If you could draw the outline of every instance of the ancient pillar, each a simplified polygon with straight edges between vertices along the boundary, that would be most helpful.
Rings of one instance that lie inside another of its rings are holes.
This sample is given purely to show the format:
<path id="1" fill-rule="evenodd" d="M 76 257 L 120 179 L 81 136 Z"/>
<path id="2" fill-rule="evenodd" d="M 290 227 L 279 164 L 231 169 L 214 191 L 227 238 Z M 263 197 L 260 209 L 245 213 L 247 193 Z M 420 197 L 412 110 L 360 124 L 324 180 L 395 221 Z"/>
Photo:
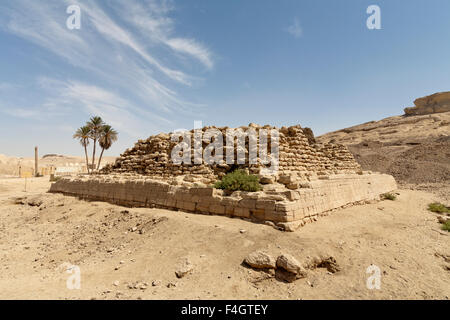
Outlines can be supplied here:
<path id="1" fill-rule="evenodd" d="M 38 167 L 38 148 L 36 145 L 35 150 L 35 177 L 38 177 L 39 176 Z"/>

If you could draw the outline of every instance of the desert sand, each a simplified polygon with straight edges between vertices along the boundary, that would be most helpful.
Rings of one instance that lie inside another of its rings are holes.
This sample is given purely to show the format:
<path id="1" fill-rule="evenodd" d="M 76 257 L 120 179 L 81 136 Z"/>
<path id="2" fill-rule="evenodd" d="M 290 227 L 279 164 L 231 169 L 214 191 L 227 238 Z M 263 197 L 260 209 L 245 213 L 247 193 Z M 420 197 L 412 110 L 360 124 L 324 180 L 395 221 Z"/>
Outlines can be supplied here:
<path id="1" fill-rule="evenodd" d="M 34 157 L 26 157 L 22 158 L 0 154 L 0 177 L 19 177 L 19 166 L 23 172 L 27 171 L 32 172 L 34 168 Z M 45 155 L 39 159 L 39 168 L 47 167 L 51 166 L 56 167 L 63 167 L 78 164 L 85 166 L 85 158 L 77 156 L 53 155 Z M 116 157 L 106 156 L 102 158 L 102 166 L 115 161 Z M 96 158 L 96 164 L 98 159 L 98 155 Z M 90 157 L 90 161 L 92 160 Z"/>
<path id="2" fill-rule="evenodd" d="M 450 233 L 440 230 L 436 215 L 426 210 L 428 203 L 442 200 L 438 195 L 417 190 L 399 190 L 397 201 L 383 201 L 342 209 L 292 233 L 282 232 L 268 226 L 225 217 L 193 214 L 155 209 L 121 207 L 106 203 L 88 202 L 57 194 L 47 194 L 50 184 L 47 177 L 29 179 L 26 193 L 23 179 L 0 179 L 0 230 L 0 299 L 448 299 L 450 295 Z M 290 283 L 279 281 L 270 274 L 251 269 L 242 263 L 245 257 L 254 250 L 264 250 L 275 257 L 282 253 L 289 253 L 303 263 L 317 254 L 335 257 L 341 271 L 332 274 L 323 268 L 309 270 L 306 278 Z M 68 290 L 66 284 L 68 275 L 59 265 L 69 263 L 81 267 L 81 290 Z M 381 290 L 369 290 L 365 284 L 369 275 L 365 271 L 372 263 L 381 269 Z M 180 279 L 176 277 L 177 265 L 187 257 L 193 264 L 193 272 Z"/>

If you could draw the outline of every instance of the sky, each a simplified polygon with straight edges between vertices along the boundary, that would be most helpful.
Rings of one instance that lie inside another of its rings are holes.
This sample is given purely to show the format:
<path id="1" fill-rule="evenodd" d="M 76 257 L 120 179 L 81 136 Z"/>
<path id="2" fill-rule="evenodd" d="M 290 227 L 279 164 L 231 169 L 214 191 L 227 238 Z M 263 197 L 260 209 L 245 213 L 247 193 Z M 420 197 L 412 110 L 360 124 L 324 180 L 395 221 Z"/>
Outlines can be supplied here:
<path id="1" fill-rule="evenodd" d="M 32 156 L 36 145 L 42 154 L 83 155 L 83 150 L 72 134 L 92 116 L 99 115 L 119 132 L 119 140 L 104 155 L 117 156 L 137 141 L 161 132 L 170 132 L 181 128 L 192 129 L 196 120 L 208 125 L 236 127 L 253 123 L 281 126 L 298 124 L 312 128 L 317 135 L 365 122 L 403 114 L 403 108 L 412 106 L 415 98 L 450 89 L 450 1 L 446 0 L 369 0 L 189 0 L 126 0 L 83 0 L 0 1 L 0 153 L 12 156 Z M 371 5 L 378 5 L 381 13 L 381 29 L 368 30 L 366 22 L 369 16 L 366 9 Z M 65 10 L 72 5 L 79 6 L 81 14 L 81 29 L 68 29 L 66 21 L 72 15 Z"/>

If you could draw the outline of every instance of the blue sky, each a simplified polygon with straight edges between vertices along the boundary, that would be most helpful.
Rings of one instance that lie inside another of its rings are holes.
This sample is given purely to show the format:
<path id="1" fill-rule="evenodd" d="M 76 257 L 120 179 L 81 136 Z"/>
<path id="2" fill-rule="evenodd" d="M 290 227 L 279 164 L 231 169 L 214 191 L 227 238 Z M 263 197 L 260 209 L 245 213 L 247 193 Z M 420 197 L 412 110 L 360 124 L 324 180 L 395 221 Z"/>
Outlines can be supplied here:
<path id="1" fill-rule="evenodd" d="M 297 0 L 193 0 L 187 1 L 131 0 L 75 1 L 32 1 L 0 1 L 0 154 L 31 156 L 35 145 L 39 145 L 42 154 L 49 153 L 81 155 L 83 151 L 72 137 L 73 132 L 92 115 L 100 115 L 120 132 L 120 139 L 106 155 L 118 155 L 140 138 L 181 128 L 192 129 L 194 120 L 202 120 L 203 124 L 236 127 L 252 122 L 279 126 L 299 124 L 311 127 L 317 135 L 361 123 L 403 113 L 403 107 L 412 106 L 414 98 L 450 89 L 450 2 L 446 0 L 388 0 L 303 1 Z M 382 30 L 367 30 L 367 7 L 374 3 L 381 8 Z M 66 7 L 75 4 L 81 7 L 81 30 L 68 30 Z"/>

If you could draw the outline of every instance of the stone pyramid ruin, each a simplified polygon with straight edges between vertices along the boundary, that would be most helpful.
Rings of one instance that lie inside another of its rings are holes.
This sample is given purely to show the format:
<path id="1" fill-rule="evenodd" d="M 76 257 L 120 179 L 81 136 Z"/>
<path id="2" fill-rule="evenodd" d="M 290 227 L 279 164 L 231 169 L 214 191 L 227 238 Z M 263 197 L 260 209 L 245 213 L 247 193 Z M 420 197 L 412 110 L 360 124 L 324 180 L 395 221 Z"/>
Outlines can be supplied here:
<path id="1" fill-rule="evenodd" d="M 132 207 L 162 208 L 197 213 L 223 215 L 267 223 L 284 230 L 292 231 L 306 223 L 315 221 L 319 216 L 328 214 L 333 210 L 346 205 L 376 200 L 382 194 L 397 189 L 396 183 L 392 176 L 363 171 L 345 146 L 334 144 L 317 144 L 311 130 L 297 126 L 279 128 L 251 124 L 233 131 L 234 135 L 229 139 L 221 137 L 229 137 L 230 128 L 209 127 L 178 133 L 178 138 L 174 139 L 175 134 L 159 134 L 137 142 L 134 147 L 125 151 L 114 164 L 106 167 L 99 174 L 60 180 L 52 185 L 50 192 L 57 192 L 93 200 L 99 200 Z M 263 188 L 260 192 L 226 191 L 213 188 L 213 183 L 234 169 L 243 169 L 258 176 Z M 207 162 L 208 155 L 217 161 Z M 225 160 L 227 153 L 233 161 Z M 176 158 L 185 160 L 177 163 Z M 260 153 L 263 148 L 266 152 Z M 213 138 L 211 132 L 216 134 Z"/>
<path id="2" fill-rule="evenodd" d="M 135 173 L 155 177 L 168 178 L 183 175 L 203 176 L 216 178 L 237 168 L 247 168 L 251 174 L 261 174 L 261 169 L 268 166 L 260 163 L 249 165 L 248 151 L 250 147 L 248 138 L 245 142 L 245 164 L 237 165 L 237 155 L 238 144 L 234 141 L 230 146 L 224 138 L 223 149 L 234 148 L 234 164 L 221 163 L 209 165 L 203 161 L 199 164 L 174 164 L 171 160 L 171 152 L 178 142 L 171 141 L 171 134 L 160 134 L 137 142 L 133 148 L 127 150 L 116 160 L 115 164 L 106 168 L 104 172 L 117 173 Z M 360 172 L 361 168 L 345 146 L 334 144 L 316 144 L 311 129 L 302 129 L 300 125 L 278 129 L 267 125 L 263 127 L 253 124 L 239 128 L 244 134 L 250 129 L 254 129 L 258 137 L 260 129 L 271 130 L 277 130 L 279 134 L 279 174 L 319 174 L 324 175 L 342 173 L 353 173 Z M 207 130 L 214 129 L 219 131 L 225 138 L 228 128 L 205 127 L 199 130 L 203 135 Z M 192 156 L 194 153 L 194 130 L 190 130 Z M 201 150 L 205 150 L 210 142 L 203 140 Z M 268 150 L 272 147 L 269 141 Z"/>

